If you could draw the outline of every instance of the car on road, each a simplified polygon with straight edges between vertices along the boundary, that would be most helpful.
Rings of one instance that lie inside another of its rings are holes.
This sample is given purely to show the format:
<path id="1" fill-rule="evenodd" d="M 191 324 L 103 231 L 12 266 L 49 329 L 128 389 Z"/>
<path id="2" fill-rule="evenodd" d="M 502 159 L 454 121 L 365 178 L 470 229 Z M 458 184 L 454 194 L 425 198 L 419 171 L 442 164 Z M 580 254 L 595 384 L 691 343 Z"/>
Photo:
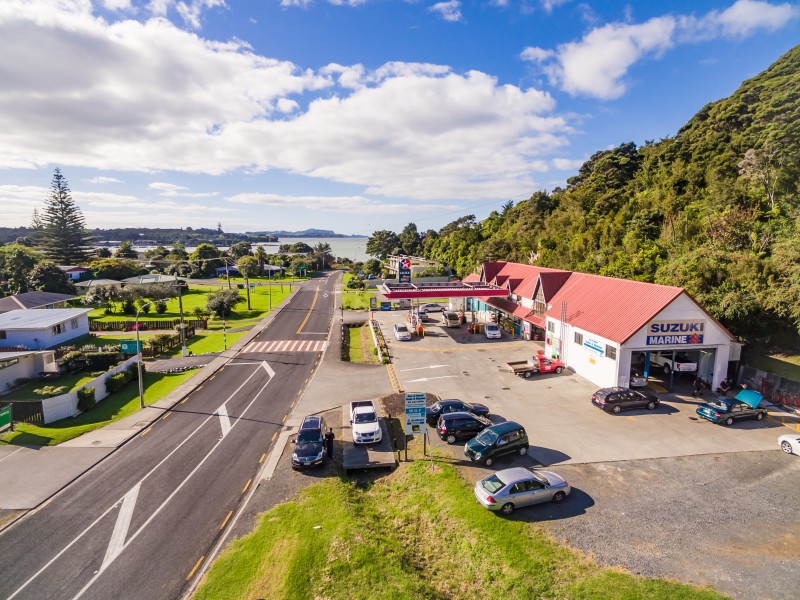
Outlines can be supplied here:
<path id="1" fill-rule="evenodd" d="M 593 395 L 591 400 L 594 405 L 607 412 L 611 412 L 617 414 L 625 410 L 639 408 L 646 408 L 651 411 L 659 406 L 659 398 L 653 394 L 621 387 L 611 387 L 597 390 Z"/>
<path id="2" fill-rule="evenodd" d="M 428 303 L 421 305 L 420 308 L 425 310 L 428 312 L 442 312 L 446 309 L 443 306 L 437 303 Z"/>
<path id="3" fill-rule="evenodd" d="M 787 434 L 779 436 L 779 447 L 786 453 L 800 455 L 800 434 Z"/>
<path id="4" fill-rule="evenodd" d="M 482 430 L 492 425 L 492 423 L 488 418 L 482 417 L 466 412 L 455 412 L 441 415 L 438 420 L 436 427 L 436 432 L 441 439 L 449 444 L 453 444 L 457 441 L 470 439 L 474 437 Z"/>
<path id="5" fill-rule="evenodd" d="M 323 417 L 311 415 L 303 418 L 299 427 L 297 436 L 293 442 L 295 447 L 292 455 L 291 462 L 293 469 L 302 468 L 320 465 L 323 463 L 324 449 L 324 441 L 325 423 Z"/>
<path id="6" fill-rule="evenodd" d="M 480 416 L 488 418 L 490 412 L 488 406 L 478 403 L 469 403 L 456 399 L 448 399 L 446 400 L 441 400 L 426 408 L 426 421 L 430 426 L 435 426 L 440 416 L 444 414 L 456 412 L 468 412 Z"/>
<path id="7" fill-rule="evenodd" d="M 524 427 L 518 423 L 511 421 L 507 421 L 487 428 L 465 444 L 464 453 L 471 461 L 480 463 L 488 467 L 492 466 L 496 458 L 511 453 L 516 453 L 522 456 L 526 455 L 528 450 L 528 438 Z"/>
<path id="8" fill-rule="evenodd" d="M 516 509 L 535 504 L 546 502 L 562 503 L 571 490 L 569 484 L 561 476 L 549 471 L 541 471 L 519 467 L 502 470 L 478 481 L 474 489 L 474 494 L 479 503 L 487 509 L 509 515 Z"/>
<path id="9" fill-rule="evenodd" d="M 394 323 L 394 335 L 398 341 L 411 341 L 411 332 L 405 323 Z"/>
<path id="10" fill-rule="evenodd" d="M 762 421 L 767 415 L 767 410 L 758 407 L 763 397 L 761 393 L 746 389 L 740 391 L 735 398 L 717 397 L 697 407 L 696 412 L 699 416 L 715 423 L 723 423 L 730 426 L 737 420 L 753 418 Z"/>
<path id="11" fill-rule="evenodd" d="M 499 327 L 496 323 L 487 323 L 484 327 L 485 336 L 489 339 L 501 339 L 501 331 Z"/>

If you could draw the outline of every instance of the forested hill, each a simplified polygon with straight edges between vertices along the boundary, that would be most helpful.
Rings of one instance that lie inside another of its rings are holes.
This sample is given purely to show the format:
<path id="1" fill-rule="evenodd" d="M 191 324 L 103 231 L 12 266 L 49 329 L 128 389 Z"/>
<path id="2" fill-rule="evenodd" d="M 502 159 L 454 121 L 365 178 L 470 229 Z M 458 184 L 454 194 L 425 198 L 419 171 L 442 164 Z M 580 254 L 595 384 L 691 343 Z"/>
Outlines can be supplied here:
<path id="1" fill-rule="evenodd" d="M 766 71 L 744 83 L 731 97 L 706 105 L 672 138 L 637 146 L 631 142 L 593 155 L 563 189 L 538 193 L 514 206 L 510 203 L 478 224 L 473 217 L 463 217 L 437 232 L 429 232 L 421 239 L 422 251 L 430 258 L 442 260 L 464 275 L 486 259 L 502 259 L 685 287 L 693 296 L 738 335 L 768 337 L 776 332 L 800 331 L 800 49 L 800 45 L 782 57 Z"/>

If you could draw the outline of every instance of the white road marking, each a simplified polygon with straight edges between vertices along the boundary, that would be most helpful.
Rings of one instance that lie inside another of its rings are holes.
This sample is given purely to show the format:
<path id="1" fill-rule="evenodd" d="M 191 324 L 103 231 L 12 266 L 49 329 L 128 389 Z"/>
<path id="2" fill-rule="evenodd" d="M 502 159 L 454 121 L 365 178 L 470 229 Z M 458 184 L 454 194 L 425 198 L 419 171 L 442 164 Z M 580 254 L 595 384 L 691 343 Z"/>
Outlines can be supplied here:
<path id="1" fill-rule="evenodd" d="M 22 450 L 24 448 L 20 447 L 4 457 L 0 459 L 0 463 L 1 462 L 14 454 Z"/>
<path id="2" fill-rule="evenodd" d="M 110 506 L 58 553 L 27 580 L 10 596 L 5 600 L 12 600 L 29 585 L 50 566 L 63 555 L 92 529 L 112 510 L 125 498 L 123 497 Z M 174 496 L 187 481 L 216 449 L 222 441 L 221 438 L 204 458 L 178 487 L 121 548 L 120 553 L 130 544 Z M 139 485 L 147 479 L 212 419 L 216 414 L 211 414 L 170 452 L 139 480 Z M 272 375 L 269 380 L 254 397 L 231 427 L 236 425 L 272 380 Z M 257 368 L 226 400 L 226 402 L 235 396 L 258 372 Z M 99 571 L 79 592 L 74 598 L 80 598 L 90 586 L 94 583 L 101 573 Z M 268 373 L 272 370 L 264 360 L 261 365 Z"/>
<path id="3" fill-rule="evenodd" d="M 271 367 L 266 361 L 262 361 L 261 365 L 264 370 L 268 373 L 271 379 L 275 377 L 275 373 L 273 369 Z"/>
<path id="4" fill-rule="evenodd" d="M 409 380 L 408 383 L 419 382 L 426 382 L 432 380 L 446 378 L 455 378 L 459 376 L 457 375 L 449 375 L 445 376 L 441 376 L 428 378 L 422 378 L 413 380 Z"/>
<path id="5" fill-rule="evenodd" d="M 323 352 L 327 346 L 327 342 L 322 340 L 274 340 L 265 342 L 252 342 L 247 345 L 241 350 L 240 354 L 253 353 L 292 352 Z"/>
<path id="6" fill-rule="evenodd" d="M 225 404 L 224 403 L 217 409 L 216 414 L 218 415 L 222 432 L 222 437 L 225 437 L 231 429 L 231 425 L 230 420 Z"/>
<path id="7" fill-rule="evenodd" d="M 415 371 L 416 370 L 430 369 L 441 368 L 449 366 L 450 365 L 428 365 L 430 366 L 416 368 L 404 369 L 398 369 L 399 372 Z"/>
<path id="8" fill-rule="evenodd" d="M 100 568 L 100 572 L 104 571 L 116 558 L 123 549 L 125 540 L 132 517 L 135 505 L 141 486 L 141 480 L 124 496 L 114 529 L 102 564 Z"/>

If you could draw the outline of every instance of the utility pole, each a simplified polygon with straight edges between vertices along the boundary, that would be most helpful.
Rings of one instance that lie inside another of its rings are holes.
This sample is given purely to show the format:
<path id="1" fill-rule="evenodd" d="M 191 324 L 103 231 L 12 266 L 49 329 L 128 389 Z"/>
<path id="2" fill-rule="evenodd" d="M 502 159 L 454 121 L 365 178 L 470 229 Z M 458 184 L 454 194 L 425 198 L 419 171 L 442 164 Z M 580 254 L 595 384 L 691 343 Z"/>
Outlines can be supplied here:
<path id="1" fill-rule="evenodd" d="M 247 298 L 248 310 L 252 310 L 251 307 L 250 291 L 249 280 L 248 276 L 246 271 L 245 270 L 244 277 Z"/>
<path id="2" fill-rule="evenodd" d="M 175 284 L 177 287 L 179 294 L 180 329 L 181 335 L 182 354 L 183 358 L 187 356 L 186 340 L 184 322 L 184 316 L 182 304 L 182 287 L 178 281 L 177 271 L 175 274 Z"/>

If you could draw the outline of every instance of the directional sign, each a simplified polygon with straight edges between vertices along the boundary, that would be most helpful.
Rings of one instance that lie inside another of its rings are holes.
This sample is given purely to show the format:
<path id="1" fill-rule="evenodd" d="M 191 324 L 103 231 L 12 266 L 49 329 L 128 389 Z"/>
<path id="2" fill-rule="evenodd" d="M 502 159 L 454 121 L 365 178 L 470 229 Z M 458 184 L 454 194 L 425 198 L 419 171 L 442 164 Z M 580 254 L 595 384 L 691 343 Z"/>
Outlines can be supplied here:
<path id="1" fill-rule="evenodd" d="M 405 398 L 405 431 L 406 435 L 419 435 L 424 433 L 426 410 L 425 406 L 426 402 L 426 394 L 422 393 L 406 393 Z"/>
<path id="2" fill-rule="evenodd" d="M 12 417 L 11 410 L 11 405 L 1 408 L 0 409 L 0 431 L 10 426 Z"/>

